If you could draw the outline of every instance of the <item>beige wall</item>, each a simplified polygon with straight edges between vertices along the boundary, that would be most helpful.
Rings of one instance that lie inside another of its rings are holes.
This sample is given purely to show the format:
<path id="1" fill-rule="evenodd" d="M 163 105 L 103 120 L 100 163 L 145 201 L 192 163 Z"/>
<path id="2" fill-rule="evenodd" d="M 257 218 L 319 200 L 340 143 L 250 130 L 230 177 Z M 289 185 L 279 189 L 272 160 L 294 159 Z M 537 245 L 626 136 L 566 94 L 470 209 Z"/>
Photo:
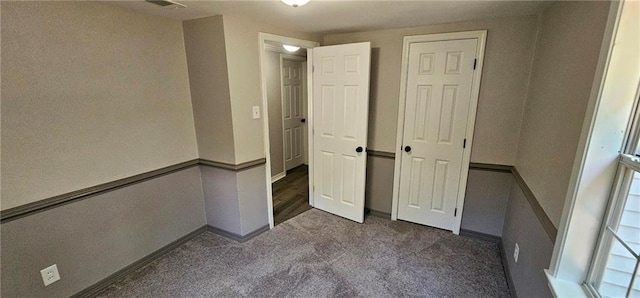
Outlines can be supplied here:
<path id="1" fill-rule="evenodd" d="M 262 106 L 262 100 L 259 57 L 260 50 L 259 43 L 259 33 L 262 32 L 312 41 L 320 41 L 320 37 L 314 34 L 307 34 L 275 28 L 271 25 L 258 23 L 233 17 L 224 16 L 224 29 L 227 54 L 227 60 L 232 112 L 236 163 L 241 163 L 265 157 L 263 138 L 263 119 L 252 119 L 252 106 Z"/>
<path id="2" fill-rule="evenodd" d="M 199 168 L 193 167 L 121 188 L 69 204 L 2 223 L 0 262 L 0 297 L 70 297 L 164 247 L 206 224 L 202 189 Z M 44 286 L 39 271 L 53 264 L 57 264 L 62 279 L 49 286 Z"/>
<path id="3" fill-rule="evenodd" d="M 369 155 L 367 158 L 366 179 L 365 186 L 365 208 L 375 211 L 391 214 L 392 208 L 393 178 L 393 175 L 395 163 L 395 159 L 391 158 L 381 157 Z"/>
<path id="4" fill-rule="evenodd" d="M 266 170 L 263 164 L 259 166 L 239 171 L 236 176 L 237 181 L 239 206 L 241 225 L 241 231 L 238 235 L 245 236 L 269 225 L 267 204 L 268 200 L 267 195 L 267 190 L 265 182 L 266 178 Z"/>
<path id="5" fill-rule="evenodd" d="M 269 120 L 269 137 L 271 172 L 272 177 L 285 171 L 284 163 L 283 140 L 283 121 L 282 110 L 281 85 L 280 52 L 265 51 L 265 58 L 264 65 L 266 68 L 267 91 Z"/>
<path id="6" fill-rule="evenodd" d="M 555 226 L 559 224 L 582 126 L 594 76 L 608 13 L 609 2 L 557 2 L 541 14 L 541 23 L 525 108 L 516 164 L 518 170 Z"/>
<path id="7" fill-rule="evenodd" d="M 1 63 L 2 86 L 2 210 L 163 167 L 198 157 L 181 22 L 138 13 L 122 8 L 94 2 L 3 2 L 1 3 L 2 49 Z"/>
<path id="8" fill-rule="evenodd" d="M 501 236 L 502 245 L 501 249 L 506 261 L 502 264 L 509 270 L 505 270 L 508 275 L 510 286 L 515 292 L 515 297 L 526 298 L 553 297 L 544 270 L 549 268 L 555 240 L 549 237 L 532 208 L 519 184 L 514 182 L 508 190 L 508 200 L 504 217 L 504 224 Z M 512 257 L 517 242 L 519 249 L 518 263 Z"/>
<path id="9" fill-rule="evenodd" d="M 468 178 L 461 225 L 461 229 L 474 231 L 500 237 L 502 236 L 504 220 L 509 199 L 509 194 L 511 186 L 513 182 L 512 174 L 508 172 L 502 172 L 477 169 L 469 169 Z"/>
<path id="10" fill-rule="evenodd" d="M 188 64 L 189 78 L 199 153 L 200 158 L 227 163 L 235 164 L 234 141 L 232 122 L 224 32 L 222 15 L 183 22 L 186 53 Z"/>
<path id="11" fill-rule="evenodd" d="M 376 150 L 394 152 L 395 148 L 401 65 L 403 36 L 486 29 L 488 33 L 484 67 L 479 99 L 471 161 L 478 162 L 511 165 L 515 163 L 518 138 L 529 70 L 532 57 L 537 21 L 535 16 L 519 17 L 437 25 L 413 28 L 330 35 L 324 37 L 324 44 L 328 45 L 366 41 L 373 42 L 369 130 L 369 148 Z"/>

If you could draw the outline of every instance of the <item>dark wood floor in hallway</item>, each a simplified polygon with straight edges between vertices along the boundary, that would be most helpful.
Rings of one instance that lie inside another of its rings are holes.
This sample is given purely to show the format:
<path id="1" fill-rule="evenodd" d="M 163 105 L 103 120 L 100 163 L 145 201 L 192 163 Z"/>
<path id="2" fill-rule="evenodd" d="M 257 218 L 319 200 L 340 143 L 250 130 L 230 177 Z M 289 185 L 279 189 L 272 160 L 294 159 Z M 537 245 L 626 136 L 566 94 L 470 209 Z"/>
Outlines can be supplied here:
<path id="1" fill-rule="evenodd" d="M 274 224 L 277 225 L 298 215 L 313 208 L 309 205 L 308 190 L 309 192 L 308 175 L 308 168 L 306 165 L 302 165 L 288 171 L 286 177 L 279 180 L 272 184 L 273 200 Z"/>

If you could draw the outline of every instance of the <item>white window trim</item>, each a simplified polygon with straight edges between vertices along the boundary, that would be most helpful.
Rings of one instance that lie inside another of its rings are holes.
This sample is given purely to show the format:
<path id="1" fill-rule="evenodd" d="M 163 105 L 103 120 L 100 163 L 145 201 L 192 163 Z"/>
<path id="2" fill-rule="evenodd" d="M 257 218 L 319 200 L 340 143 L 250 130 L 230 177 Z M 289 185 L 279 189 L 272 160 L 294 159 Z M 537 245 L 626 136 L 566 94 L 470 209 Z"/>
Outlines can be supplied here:
<path id="1" fill-rule="evenodd" d="M 622 1 L 611 1 L 610 8 L 593 85 L 587 108 L 586 115 L 564 207 L 550 268 L 545 270 L 551 290 L 556 297 L 589 297 L 594 295 L 585 284 L 586 277 L 592 261 L 594 252 L 600 233 L 602 221 L 608 202 L 603 199 L 594 202 L 593 198 L 609 198 L 616 174 L 621 146 L 615 147 L 610 144 L 624 144 L 628 123 L 628 116 L 633 108 L 632 104 L 624 107 L 629 110 L 608 110 L 603 100 L 612 100 L 603 98 L 603 93 L 609 64 L 613 50 L 613 42 L 616 35 L 623 5 Z M 612 133 L 611 124 L 620 129 L 618 133 Z M 627 112 L 627 117 L 616 117 Z M 618 123 L 612 123 L 612 119 L 618 119 Z"/>
<path id="2" fill-rule="evenodd" d="M 624 209 L 624 204 L 619 203 L 619 200 L 627 197 L 629 189 L 633 179 L 633 174 L 629 175 L 628 171 L 632 171 L 640 172 L 640 167 L 638 164 L 638 158 L 627 154 L 621 154 L 614 184 L 612 190 L 602 226 L 599 233 L 599 238 L 591 265 L 585 282 L 584 287 L 591 297 L 601 297 L 597 290 L 592 283 L 600 280 L 603 276 L 607 258 L 609 251 L 605 248 L 611 246 L 614 236 L 605 232 L 611 225 L 612 221 L 620 218 Z M 636 132 L 638 123 L 636 118 L 634 128 Z M 637 255 L 632 250 L 631 254 L 637 259 Z M 623 240 L 618 239 L 622 245 L 626 246 Z M 609 231 L 615 235 L 615 231 Z"/>
<path id="3" fill-rule="evenodd" d="M 640 81 L 635 96 L 635 100 L 632 108 L 632 112 L 626 132 L 624 144 L 619 156 L 618 167 L 602 225 L 599 234 L 598 240 L 591 265 L 588 272 L 584 286 L 588 293 L 593 297 L 601 297 L 594 284 L 600 281 L 605 273 L 605 268 L 610 247 L 615 238 L 635 257 L 637 262 L 638 256 L 636 252 L 629 248 L 623 239 L 620 239 L 616 232 L 610 229 L 614 221 L 616 227 L 624 210 L 624 202 L 628 196 L 635 172 L 640 172 L 640 158 L 635 155 L 638 149 L 638 145 L 640 140 L 640 114 L 638 97 L 640 94 Z M 630 288 L 633 288 L 635 273 L 630 281 Z"/>

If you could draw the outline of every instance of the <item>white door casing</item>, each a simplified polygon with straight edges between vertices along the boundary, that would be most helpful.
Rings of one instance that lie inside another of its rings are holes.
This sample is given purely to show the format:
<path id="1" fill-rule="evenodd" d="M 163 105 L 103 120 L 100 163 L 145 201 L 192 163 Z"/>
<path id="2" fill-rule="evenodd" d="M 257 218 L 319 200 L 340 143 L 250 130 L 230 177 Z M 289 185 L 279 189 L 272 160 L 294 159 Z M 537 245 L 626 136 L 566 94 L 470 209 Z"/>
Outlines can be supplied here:
<path id="1" fill-rule="evenodd" d="M 485 31 L 477 31 L 426 36 L 406 37 L 404 47 L 401 102 L 399 114 L 398 139 L 396 155 L 396 171 L 394 179 L 394 201 L 392 217 L 448 230 L 459 233 L 468 169 L 471 145 L 484 46 Z"/>
<path id="2" fill-rule="evenodd" d="M 366 158 L 370 65 L 370 42 L 313 48 L 313 138 L 313 177 L 312 192 L 314 207 L 361 223 L 364 221 L 364 200 L 366 165 Z"/>
<path id="3" fill-rule="evenodd" d="M 304 102 L 304 87 L 303 62 L 284 58 L 282 61 L 282 68 L 281 72 L 282 80 L 283 140 L 285 170 L 289 170 L 303 164 L 305 159 L 304 131 L 306 127 L 303 121 L 305 112 L 304 111 L 305 106 Z"/>

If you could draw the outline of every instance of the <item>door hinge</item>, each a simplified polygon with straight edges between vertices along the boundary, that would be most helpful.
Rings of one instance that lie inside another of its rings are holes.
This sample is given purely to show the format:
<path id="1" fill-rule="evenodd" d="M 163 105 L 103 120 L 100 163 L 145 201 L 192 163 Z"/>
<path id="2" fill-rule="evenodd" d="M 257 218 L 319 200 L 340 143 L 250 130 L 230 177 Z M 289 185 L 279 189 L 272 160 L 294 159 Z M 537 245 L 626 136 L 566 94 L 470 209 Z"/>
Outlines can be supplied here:
<path id="1" fill-rule="evenodd" d="M 315 72 L 315 65 L 312 65 L 312 72 Z M 475 65 L 474 68 L 475 70 Z"/>
<path id="2" fill-rule="evenodd" d="M 463 141 L 463 149 L 466 148 L 466 144 L 467 140 L 466 137 Z"/>
<path id="3" fill-rule="evenodd" d="M 455 208 L 454 211 L 454 217 L 458 216 L 457 215 L 457 208 Z"/>
<path id="4" fill-rule="evenodd" d="M 473 69 L 475 70 L 477 65 L 477 59 L 474 59 Z"/>

